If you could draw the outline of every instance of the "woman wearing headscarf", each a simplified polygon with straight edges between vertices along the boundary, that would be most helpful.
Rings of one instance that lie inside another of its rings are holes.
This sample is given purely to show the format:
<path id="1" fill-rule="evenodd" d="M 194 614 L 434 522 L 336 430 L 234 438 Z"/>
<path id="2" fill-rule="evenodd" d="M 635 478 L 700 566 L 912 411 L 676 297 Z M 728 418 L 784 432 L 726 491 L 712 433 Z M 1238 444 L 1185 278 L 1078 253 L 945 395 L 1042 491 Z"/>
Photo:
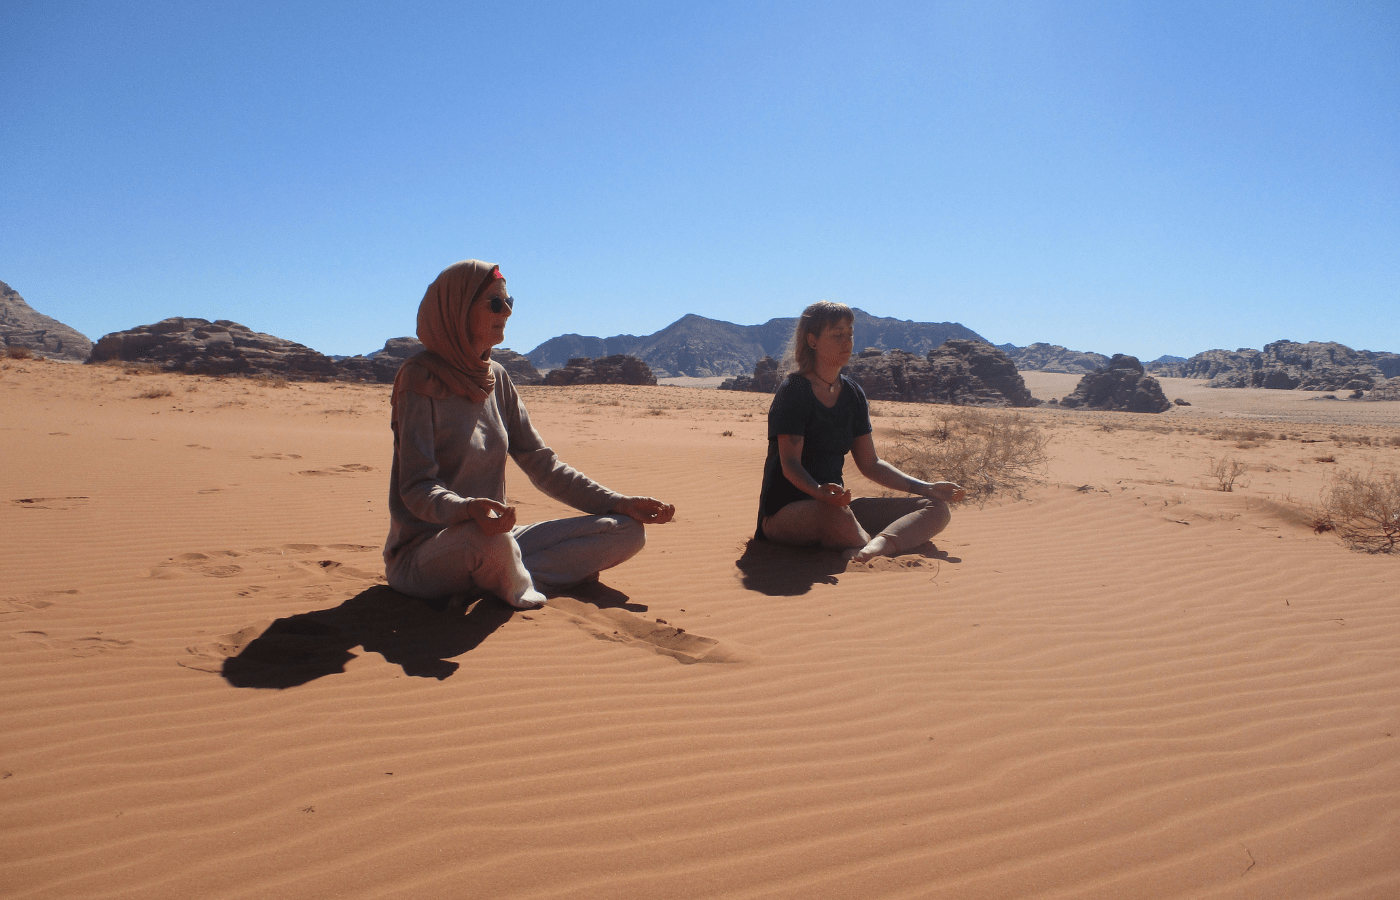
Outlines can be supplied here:
<path id="1" fill-rule="evenodd" d="M 675 507 L 650 497 L 625 496 L 608 489 L 560 461 L 535 430 L 505 368 L 490 359 L 491 348 L 501 343 L 514 305 L 497 265 L 468 259 L 448 267 L 430 285 L 418 309 L 417 333 L 426 350 L 405 361 L 395 379 L 391 399 L 394 451 L 389 500 L 391 524 L 384 551 L 387 581 L 395 590 L 431 601 L 488 591 L 522 610 L 543 605 L 545 594 L 585 580 L 632 557 L 645 545 L 644 525 L 670 522 Z M 542 492 L 588 515 L 520 526 L 504 492 L 506 457 L 512 458 Z"/>
<path id="2" fill-rule="evenodd" d="M 842 550 L 858 561 L 908 552 L 942 531 L 951 519 L 948 503 L 964 500 L 967 493 L 953 482 L 926 482 L 909 476 L 878 456 L 873 439 L 868 403 L 859 385 L 840 374 L 854 347 L 854 314 L 845 304 L 821 301 L 806 308 L 796 325 L 791 352 L 795 371 L 780 384 L 769 411 L 769 444 L 761 491 L 756 537 L 787 545 L 813 545 Z M 913 497 L 853 498 L 843 482 L 844 459 L 848 451 L 865 477 L 885 488 L 917 495 Z"/>

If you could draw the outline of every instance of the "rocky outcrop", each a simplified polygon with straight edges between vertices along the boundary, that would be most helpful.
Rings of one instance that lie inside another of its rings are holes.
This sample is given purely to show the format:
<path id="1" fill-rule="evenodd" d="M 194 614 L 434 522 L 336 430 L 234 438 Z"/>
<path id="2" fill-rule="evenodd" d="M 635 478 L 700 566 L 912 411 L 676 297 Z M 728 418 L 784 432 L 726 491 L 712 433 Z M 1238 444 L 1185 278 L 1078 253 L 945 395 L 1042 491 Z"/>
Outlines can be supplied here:
<path id="1" fill-rule="evenodd" d="M 997 345 L 1011 360 L 1018 370 L 1071 374 L 1085 374 L 1108 364 L 1110 358 L 1100 353 L 1073 351 L 1062 346 L 1036 342 L 1021 348 L 1011 344 Z"/>
<path id="2" fill-rule="evenodd" d="M 1360 399 L 1371 401 L 1400 400 L 1400 377 L 1393 377 L 1375 386 L 1373 390 L 1366 392 Z"/>
<path id="3" fill-rule="evenodd" d="M 532 365 L 527 357 L 507 348 L 494 348 L 491 353 L 491 358 L 502 365 L 510 376 L 513 383 L 517 385 L 538 385 L 544 383 L 544 376 Z M 654 378 L 651 383 L 656 383 Z"/>
<path id="4" fill-rule="evenodd" d="M 927 362 L 932 367 L 935 378 L 932 401 L 962 405 L 1030 407 L 1040 404 L 1031 395 L 1015 365 L 1007 355 L 991 345 L 981 341 L 950 339 L 928 353 Z"/>
<path id="5" fill-rule="evenodd" d="M 6 348 L 27 348 L 36 356 L 82 362 L 86 360 L 92 349 L 92 343 L 87 337 L 59 321 L 34 310 L 21 295 L 4 282 L 0 282 L 0 343 Z"/>
<path id="6" fill-rule="evenodd" d="M 1362 350 L 1358 351 L 1334 342 L 1297 342 L 1281 340 L 1266 345 L 1262 351 L 1244 348 L 1235 351 L 1215 350 L 1205 351 L 1179 364 L 1152 364 L 1151 371 L 1162 376 L 1209 379 L 1211 387 L 1255 388 L 1322 391 L 1369 390 L 1394 377 L 1400 377 L 1400 354 Z"/>
<path id="7" fill-rule="evenodd" d="M 657 379 L 645 362 L 633 356 L 619 354 L 595 360 L 586 357 L 570 359 L 566 366 L 549 371 L 544 377 L 544 384 L 552 386 L 600 384 L 657 385 Z"/>
<path id="8" fill-rule="evenodd" d="M 365 355 L 358 355 L 337 360 L 338 378 L 378 383 L 392 383 L 403 361 L 424 349 L 420 341 L 412 337 L 399 337 L 387 340 L 384 348 Z"/>
<path id="9" fill-rule="evenodd" d="M 860 386 L 868 399 L 1001 407 L 1030 407 L 1040 404 L 1031 395 L 1011 360 L 998 349 L 982 341 L 954 339 L 946 341 L 923 357 L 903 350 L 882 351 L 877 348 L 866 348 L 841 371 Z M 767 357 L 756 366 L 754 375 L 730 379 L 720 389 L 773 393 L 782 379 L 775 361 Z"/>
<path id="10" fill-rule="evenodd" d="M 160 322 L 106 335 L 97 342 L 88 358 L 89 363 L 116 361 L 152 363 L 168 371 L 207 375 L 273 375 L 302 380 L 330 380 L 341 374 L 334 360 L 301 344 L 258 332 L 233 321 L 175 317 Z"/>
<path id="11" fill-rule="evenodd" d="M 1072 393 L 1060 399 L 1061 407 L 1153 413 L 1169 411 L 1172 405 L 1166 398 L 1157 379 L 1146 373 L 1143 365 L 1134 357 L 1116 353 L 1106 366 L 1084 376 Z"/>
<path id="12" fill-rule="evenodd" d="M 756 363 L 752 377 L 743 375 L 728 379 L 719 385 L 717 389 L 766 393 L 774 393 L 782 379 L 777 362 L 771 356 L 765 356 Z"/>

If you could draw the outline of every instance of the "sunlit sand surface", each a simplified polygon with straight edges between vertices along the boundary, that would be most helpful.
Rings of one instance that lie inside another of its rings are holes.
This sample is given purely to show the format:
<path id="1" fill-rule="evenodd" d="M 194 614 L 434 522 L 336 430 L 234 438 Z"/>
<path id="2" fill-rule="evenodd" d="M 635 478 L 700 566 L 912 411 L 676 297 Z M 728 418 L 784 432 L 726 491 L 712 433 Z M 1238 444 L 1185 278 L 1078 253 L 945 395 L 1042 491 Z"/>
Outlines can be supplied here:
<path id="1" fill-rule="evenodd" d="M 1325 401 L 1300 393 L 1212 391 L 1193 381 L 1164 380 L 1166 394 L 1192 403 L 1161 415 L 1026 410 L 1050 437 L 1051 467 L 1023 500 L 960 508 L 939 541 L 907 556 L 848 566 L 833 555 L 751 545 L 769 397 L 675 386 L 521 389 L 536 424 L 563 458 L 613 488 L 674 501 L 679 513 L 634 560 L 535 612 L 484 599 L 466 610 L 437 611 L 384 587 L 381 559 L 391 447 L 387 386 L 217 380 L 30 361 L 0 368 L 0 892 L 7 898 L 1063 898 L 1388 898 L 1400 893 L 1400 558 L 1359 554 L 1312 528 L 1312 509 L 1332 472 L 1400 470 L 1400 403 Z M 877 443 L 930 422 L 949 408 L 875 402 Z M 508 486 L 525 520 L 567 513 L 511 470 Z M 1027 373 L 1037 397 L 1063 397 L 1078 378 Z M 1227 454 L 1247 468 L 1229 493 L 1208 472 Z"/>

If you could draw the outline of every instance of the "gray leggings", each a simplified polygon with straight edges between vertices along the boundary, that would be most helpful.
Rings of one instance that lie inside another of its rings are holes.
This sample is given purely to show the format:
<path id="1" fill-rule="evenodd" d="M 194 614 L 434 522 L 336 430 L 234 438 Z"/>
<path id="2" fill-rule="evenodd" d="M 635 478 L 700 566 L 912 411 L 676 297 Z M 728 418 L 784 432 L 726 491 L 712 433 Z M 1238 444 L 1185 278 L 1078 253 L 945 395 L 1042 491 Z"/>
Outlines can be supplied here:
<path id="1" fill-rule="evenodd" d="M 604 515 L 548 520 L 515 528 L 503 535 L 486 536 L 473 521 L 448 527 L 402 551 L 386 569 L 387 581 L 396 591 L 423 599 L 435 600 L 483 591 L 502 597 L 518 596 L 522 580 L 529 580 L 538 591 L 547 592 L 571 586 L 633 557 L 645 544 L 644 526 L 626 515 Z"/>

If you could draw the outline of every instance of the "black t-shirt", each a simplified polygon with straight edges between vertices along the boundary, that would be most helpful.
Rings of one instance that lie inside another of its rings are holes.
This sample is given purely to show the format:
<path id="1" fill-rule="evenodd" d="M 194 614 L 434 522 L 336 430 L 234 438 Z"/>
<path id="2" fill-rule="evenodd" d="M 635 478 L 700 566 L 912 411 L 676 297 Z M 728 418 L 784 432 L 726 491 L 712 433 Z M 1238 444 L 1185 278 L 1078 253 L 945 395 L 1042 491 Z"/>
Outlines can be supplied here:
<path id="1" fill-rule="evenodd" d="M 839 376 L 840 392 L 835 406 L 827 408 L 818 400 L 808 379 L 799 373 L 793 373 L 779 386 L 768 414 L 768 449 L 760 498 L 758 537 L 762 537 L 761 520 L 792 502 L 812 498 L 790 482 L 783 473 L 778 448 L 778 436 L 786 434 L 803 438 L 801 464 L 819 484 L 831 483 L 844 484 L 842 474 L 845 457 L 856 438 L 872 432 L 867 399 L 859 386 L 844 376 Z"/>

